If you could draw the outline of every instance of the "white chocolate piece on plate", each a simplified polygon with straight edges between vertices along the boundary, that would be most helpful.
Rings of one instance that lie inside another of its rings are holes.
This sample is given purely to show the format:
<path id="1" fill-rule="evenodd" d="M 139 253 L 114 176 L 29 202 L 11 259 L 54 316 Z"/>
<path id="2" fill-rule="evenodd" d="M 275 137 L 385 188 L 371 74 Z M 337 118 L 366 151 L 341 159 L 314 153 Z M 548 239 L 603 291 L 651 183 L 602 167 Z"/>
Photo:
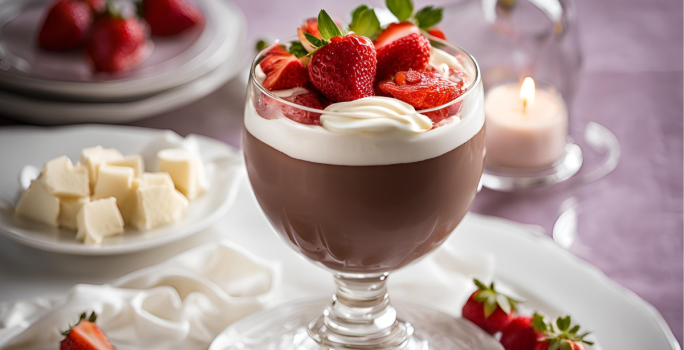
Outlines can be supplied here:
<path id="1" fill-rule="evenodd" d="M 22 195 L 15 210 L 15 215 L 22 217 L 29 220 L 45 224 L 54 227 L 58 227 L 58 219 L 60 208 L 60 203 L 59 198 L 49 193 L 42 179 L 38 179 L 33 181 L 28 189 Z"/>
<path id="2" fill-rule="evenodd" d="M 181 148 L 172 148 L 159 151 L 157 155 L 158 161 L 158 171 L 163 172 L 167 172 L 173 180 L 175 187 L 189 199 L 193 199 L 205 192 L 202 178 L 204 174 L 202 163 L 198 157 Z"/>
<path id="3" fill-rule="evenodd" d="M 148 186 L 142 183 L 136 192 L 137 202 L 135 211 L 132 220 L 132 225 L 141 231 L 148 230 L 164 225 L 175 222 L 181 218 L 187 210 L 189 203 L 187 198 L 176 189 L 165 185 L 154 185 Z"/>
<path id="4" fill-rule="evenodd" d="M 119 151 L 113 148 L 104 148 L 98 145 L 99 146 L 83 149 L 81 153 L 81 162 L 88 170 L 91 190 L 95 185 L 97 180 L 99 167 L 105 162 L 115 160 L 123 157 Z"/>
<path id="5" fill-rule="evenodd" d="M 88 244 L 100 245 L 105 237 L 121 234 L 124 232 L 124 221 L 118 208 L 117 203 L 115 198 L 111 197 L 90 202 L 84 204 L 77 216 L 77 225 L 78 229 L 76 238 Z"/>
<path id="6" fill-rule="evenodd" d="M 126 167 L 107 165 L 102 165 L 99 169 L 97 181 L 94 189 L 93 196 L 94 200 L 111 197 L 115 197 L 118 203 L 123 203 L 126 198 L 130 195 L 133 184 L 134 171 L 131 167 Z"/>
<path id="7" fill-rule="evenodd" d="M 58 220 L 60 227 L 76 231 L 78 227 L 77 222 L 77 216 L 84 204 L 90 202 L 90 198 L 89 196 L 83 197 L 60 199 L 60 210 Z"/>
<path id="8" fill-rule="evenodd" d="M 142 156 L 138 155 L 131 155 L 121 158 L 107 161 L 106 164 L 116 166 L 129 167 L 134 169 L 134 177 L 139 178 L 144 171 L 144 162 Z"/>
<path id="9" fill-rule="evenodd" d="M 90 195 L 89 180 L 89 176 L 86 168 L 78 164 L 73 165 L 71 160 L 66 156 L 62 156 L 49 161 L 44 167 L 42 177 L 47 190 L 54 196 L 75 198 L 88 196 Z"/>
<path id="10" fill-rule="evenodd" d="M 146 186 L 151 186 L 160 185 L 169 187 L 174 188 L 174 183 L 169 173 L 165 172 L 158 172 L 154 173 L 144 173 L 142 176 L 142 183 Z"/>

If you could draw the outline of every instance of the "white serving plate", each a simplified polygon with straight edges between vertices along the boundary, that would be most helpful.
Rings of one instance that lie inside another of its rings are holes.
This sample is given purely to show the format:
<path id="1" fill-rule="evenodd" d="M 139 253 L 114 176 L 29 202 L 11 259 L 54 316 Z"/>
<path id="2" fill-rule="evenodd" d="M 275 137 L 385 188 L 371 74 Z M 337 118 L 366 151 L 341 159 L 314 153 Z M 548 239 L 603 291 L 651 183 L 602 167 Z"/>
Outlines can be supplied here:
<path id="1" fill-rule="evenodd" d="M 162 38 L 152 38 L 151 53 L 141 64 L 127 71 L 113 74 L 93 73 L 82 51 L 67 53 L 50 53 L 39 49 L 36 44 L 37 31 L 50 0 L 1 0 L 0 8 L 0 85 L 6 89 L 19 90 L 34 96 L 50 96 L 77 101 L 122 101 L 154 94 L 186 84 L 211 72 L 224 62 L 234 60 L 234 56 L 243 56 L 246 31 L 246 23 L 243 15 L 237 6 L 228 1 L 216 0 L 197 0 L 196 3 L 207 19 L 204 25 L 172 37 Z"/>
<path id="2" fill-rule="evenodd" d="M 453 235 L 445 242 L 455 251 L 470 255 L 493 254 L 496 262 L 495 279 L 525 299 L 525 308 L 541 311 L 552 317 L 563 314 L 571 314 L 574 320 L 582 325 L 582 329 L 594 331 L 593 336 L 602 349 L 638 350 L 649 349 L 668 350 L 679 350 L 680 346 L 662 317 L 654 307 L 631 291 L 614 282 L 596 267 L 577 257 L 557 244 L 537 227 L 515 223 L 508 220 L 469 213 Z M 224 232 L 231 232 L 227 237 L 258 255 L 281 262 L 283 267 L 283 283 L 279 299 L 281 303 L 288 300 L 313 300 L 331 295 L 333 288 L 332 277 L 330 273 L 305 260 L 284 244 L 270 226 L 258 206 L 246 180 L 233 211 L 219 224 Z M 227 336 L 222 332 L 210 349 L 224 349 Z M 440 311 L 459 316 L 459 310 L 442 307 Z M 430 307 L 437 307 L 428 300 L 409 300 L 414 303 L 424 303 Z M 392 295 L 392 276 L 390 276 L 390 295 Z M 239 324 L 249 322 L 249 318 L 244 318 Z M 393 279 L 400 278 L 401 269 Z"/>
<path id="3" fill-rule="evenodd" d="M 3 115 L 21 121 L 45 125 L 55 125 L 69 123 L 126 123 L 161 114 L 181 107 L 194 102 L 210 94 L 241 72 L 243 66 L 242 56 L 234 56 L 230 61 L 226 61 L 213 71 L 191 82 L 158 94 L 127 102 L 94 103 L 59 102 L 50 100 L 39 99 L 7 92 L 0 90 L 0 110 Z"/>
<path id="4" fill-rule="evenodd" d="M 13 214 L 19 188 L 18 175 L 24 165 L 33 165 L 39 168 L 49 160 L 61 155 L 67 155 L 74 161 L 79 159 L 81 149 L 98 145 L 117 148 L 124 154 L 139 153 L 145 145 L 163 135 L 166 131 L 131 127 L 105 126 L 78 126 L 47 129 L 34 127 L 10 127 L 0 129 L 0 165 L 0 234 L 26 245 L 43 250 L 67 254 L 88 255 L 106 255 L 130 253 L 159 246 L 199 232 L 224 216 L 234 201 L 238 186 L 243 176 L 242 158 L 237 150 L 221 142 L 207 137 L 197 136 L 197 141 L 202 159 L 208 166 L 208 179 L 211 187 L 206 193 L 190 202 L 187 213 L 179 222 L 143 232 L 127 228 L 123 236 L 107 237 L 101 246 L 89 246 L 75 240 L 75 232 L 50 227 L 19 218 L 15 218 Z"/>

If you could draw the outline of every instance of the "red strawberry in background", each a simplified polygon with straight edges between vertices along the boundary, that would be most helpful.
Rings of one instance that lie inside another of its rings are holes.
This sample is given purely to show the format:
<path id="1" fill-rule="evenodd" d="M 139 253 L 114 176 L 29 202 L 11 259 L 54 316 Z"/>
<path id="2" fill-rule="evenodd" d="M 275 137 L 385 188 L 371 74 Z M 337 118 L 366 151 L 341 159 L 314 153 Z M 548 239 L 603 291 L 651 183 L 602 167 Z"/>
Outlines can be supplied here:
<path id="1" fill-rule="evenodd" d="M 307 69 L 297 57 L 289 53 L 283 49 L 276 46 L 267 53 L 269 53 L 260 64 L 261 69 L 267 75 L 262 84 L 267 90 L 278 90 L 304 86 L 309 81 L 309 77 Z"/>
<path id="2" fill-rule="evenodd" d="M 39 31 L 38 40 L 39 47 L 46 50 L 55 51 L 63 51 L 75 49 L 85 44 L 88 38 L 89 31 L 93 22 L 93 13 L 87 2 L 79 0 L 57 0 L 50 8 Z"/>
<path id="3" fill-rule="evenodd" d="M 544 317 L 534 315 L 538 317 L 533 318 L 533 326 L 535 330 L 543 335 L 542 340 L 537 343 L 533 350 L 586 350 L 584 344 L 593 345 L 593 342 L 584 339 L 590 332 L 579 333 L 580 325 L 573 325 L 570 316 L 560 317 L 553 323 L 548 322 Z"/>
<path id="4" fill-rule="evenodd" d="M 61 333 L 65 336 L 60 345 L 60 350 L 115 350 L 105 335 L 98 327 L 95 323 L 97 315 L 93 312 L 86 320 L 86 313 L 82 314 L 77 324 L 65 332 Z"/>
<path id="5" fill-rule="evenodd" d="M 148 23 L 153 36 L 168 36 L 177 34 L 204 21 L 204 17 L 200 11 L 192 4 L 186 0 L 143 0 L 142 7 L 143 16 Z"/>
<path id="6" fill-rule="evenodd" d="M 462 309 L 462 316 L 475 324 L 487 332 L 491 334 L 504 330 L 510 324 L 514 317 L 514 311 L 519 301 L 497 292 L 494 287 L 493 283 L 488 287 L 475 278 L 474 282 L 478 288 L 470 297 Z"/>
<path id="7" fill-rule="evenodd" d="M 96 71 L 111 72 L 115 72 L 128 69 L 140 63 L 143 58 L 146 37 L 143 26 L 137 19 L 133 18 L 124 19 L 110 7 L 103 16 L 97 19 L 93 25 L 91 35 L 87 49 L 87 54 L 93 64 Z"/>
<path id="8" fill-rule="evenodd" d="M 85 0 L 85 1 L 90 7 L 94 14 L 100 14 L 104 12 L 106 8 L 106 0 Z"/>
<path id="9" fill-rule="evenodd" d="M 334 102 L 350 101 L 374 95 L 373 86 L 376 69 L 376 54 L 373 44 L 369 38 L 352 34 L 343 35 L 340 29 L 323 9 L 317 18 L 322 40 L 310 34 L 304 33 L 305 38 L 317 49 L 310 54 L 311 58 L 308 68 L 310 80 L 313 84 L 325 97 Z"/>
<path id="10" fill-rule="evenodd" d="M 534 350 L 535 347 L 539 340 L 544 338 L 544 334 L 534 329 L 533 324 L 533 318 L 539 318 L 543 316 L 536 314 L 532 317 L 522 316 L 515 317 L 506 328 L 504 328 L 500 341 L 505 350 Z"/>
<path id="11" fill-rule="evenodd" d="M 302 32 L 310 34 L 320 39 L 322 38 L 318 26 L 318 22 L 317 18 L 309 18 L 304 22 L 300 28 Z"/>
<path id="12" fill-rule="evenodd" d="M 420 33 L 420 29 L 412 23 L 406 22 L 400 23 L 392 23 L 379 35 L 375 41 L 375 47 L 377 54 L 377 78 L 384 78 L 395 74 L 400 71 L 415 70 L 423 70 L 428 66 L 430 59 L 430 45 L 429 40 Z"/>

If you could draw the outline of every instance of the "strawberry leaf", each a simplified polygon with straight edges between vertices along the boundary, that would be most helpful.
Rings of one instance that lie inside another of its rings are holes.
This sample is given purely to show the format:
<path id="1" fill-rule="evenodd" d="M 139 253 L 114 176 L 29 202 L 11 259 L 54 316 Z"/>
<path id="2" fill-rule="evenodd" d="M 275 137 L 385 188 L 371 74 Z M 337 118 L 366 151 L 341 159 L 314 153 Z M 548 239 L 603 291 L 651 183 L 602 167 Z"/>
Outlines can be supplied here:
<path id="1" fill-rule="evenodd" d="M 548 328 L 548 326 L 544 317 L 544 316 L 541 315 L 537 313 L 536 312 L 533 316 L 532 321 L 532 325 L 534 329 L 538 332 L 543 333 L 547 332 Z"/>
<path id="2" fill-rule="evenodd" d="M 559 330 L 564 332 L 568 330 L 569 329 L 571 324 L 571 320 L 570 316 L 565 316 L 567 317 L 561 318 L 559 317 L 556 322 L 556 324 Z"/>
<path id="3" fill-rule="evenodd" d="M 260 52 L 265 49 L 265 48 L 269 46 L 268 42 L 264 40 L 259 40 L 256 44 L 256 48 L 258 52 Z"/>
<path id="4" fill-rule="evenodd" d="M 294 40 L 296 41 L 291 41 L 290 46 L 288 51 L 292 54 L 296 56 L 298 58 L 300 58 L 307 55 L 308 53 L 306 49 L 303 46 L 300 41 Z"/>
<path id="5" fill-rule="evenodd" d="M 568 341 L 569 340 L 563 340 L 561 341 L 560 342 L 560 350 L 572 350 L 572 347 Z"/>
<path id="6" fill-rule="evenodd" d="M 386 0 L 387 7 L 394 16 L 401 22 L 405 21 L 409 19 L 413 13 L 413 4 L 411 0 Z"/>
<path id="7" fill-rule="evenodd" d="M 435 8 L 432 6 L 426 6 L 415 14 L 415 19 L 418 25 L 421 29 L 428 30 L 436 25 L 442 20 L 443 16 L 443 8 Z"/>
<path id="8" fill-rule="evenodd" d="M 381 28 L 380 23 L 373 9 L 365 5 L 362 5 L 356 8 L 352 14 L 352 21 L 349 27 L 349 29 L 358 35 L 367 37 L 373 39 L 381 32 Z"/>
<path id="9" fill-rule="evenodd" d="M 334 37 L 341 36 L 343 35 L 341 30 L 328 14 L 325 10 L 320 10 L 318 17 L 318 22 L 319 30 L 323 39 L 328 40 Z M 316 45 L 312 42 L 316 46 Z"/>
<path id="10" fill-rule="evenodd" d="M 314 46 L 317 47 L 321 47 L 327 44 L 328 43 L 324 40 L 319 39 L 313 35 L 312 35 L 308 33 L 304 33 L 304 35 L 309 42 Z"/>
<path id="11" fill-rule="evenodd" d="M 559 350 L 560 346 L 560 343 L 561 339 L 554 339 L 549 343 L 548 350 Z"/>
<path id="12" fill-rule="evenodd" d="M 508 297 L 502 294 L 498 294 L 497 296 L 496 294 L 496 301 L 499 307 L 507 314 L 511 313 L 512 307 L 509 301 Z"/>

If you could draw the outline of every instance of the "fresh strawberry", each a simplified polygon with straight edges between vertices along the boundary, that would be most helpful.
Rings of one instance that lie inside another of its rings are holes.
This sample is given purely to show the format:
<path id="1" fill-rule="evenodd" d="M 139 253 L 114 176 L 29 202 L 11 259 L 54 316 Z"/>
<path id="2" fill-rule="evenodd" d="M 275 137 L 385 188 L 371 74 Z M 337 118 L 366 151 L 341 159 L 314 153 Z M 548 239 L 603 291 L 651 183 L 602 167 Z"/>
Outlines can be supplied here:
<path id="1" fill-rule="evenodd" d="M 462 309 L 462 316 L 475 324 L 487 332 L 491 334 L 501 331 L 507 327 L 514 317 L 514 311 L 519 301 L 497 292 L 494 288 L 494 284 L 487 286 L 475 279 L 474 282 L 478 288 L 470 297 Z"/>
<path id="2" fill-rule="evenodd" d="M 200 11 L 192 4 L 186 0 L 143 0 L 143 16 L 148 23 L 153 36 L 168 36 L 177 34 L 204 21 L 204 17 Z"/>
<path id="3" fill-rule="evenodd" d="M 533 317 L 519 316 L 512 320 L 508 326 L 504 329 L 500 341 L 505 350 L 533 350 L 539 340 L 544 338 L 544 335 L 540 332 L 536 331 L 533 326 Z M 534 318 L 541 317 L 541 316 L 535 313 Z"/>
<path id="4" fill-rule="evenodd" d="M 89 31 L 93 22 L 93 14 L 90 7 L 86 2 L 78 0 L 57 0 L 50 8 L 44 20 L 39 32 L 38 41 L 39 47 L 46 50 L 55 51 L 64 51 L 77 48 L 85 44 L 87 40 Z"/>
<path id="5" fill-rule="evenodd" d="M 319 39 L 308 33 L 304 34 L 307 40 L 317 48 L 311 54 L 311 60 L 308 66 L 309 76 L 312 83 L 325 97 L 334 102 L 350 101 L 374 95 L 373 88 L 377 62 L 375 50 L 370 39 L 352 33 L 343 36 L 342 32 L 325 11 L 321 10 L 318 19 L 319 29 L 323 39 Z"/>
<path id="6" fill-rule="evenodd" d="M 446 37 L 444 33 L 441 29 L 437 28 L 432 28 L 427 31 L 429 34 L 433 36 L 441 39 L 446 40 Z"/>
<path id="7" fill-rule="evenodd" d="M 572 325 L 571 316 L 560 317 L 556 320 L 555 324 L 547 321 L 545 318 L 536 314 L 532 321 L 534 329 L 542 334 L 542 340 L 537 343 L 533 350 L 586 350 L 584 344 L 593 345 L 593 342 L 584 339 L 590 332 L 579 334 L 580 325 Z"/>
<path id="8" fill-rule="evenodd" d="M 112 9 L 108 9 L 107 13 L 102 17 L 96 20 L 93 26 L 91 35 L 87 49 L 87 54 L 93 64 L 96 71 L 111 72 L 115 72 L 128 69 L 142 62 L 146 38 L 143 25 L 137 20 L 133 18 L 125 19 L 118 14 L 114 13 Z"/>
<path id="9" fill-rule="evenodd" d="M 428 66 L 430 59 L 430 44 L 428 39 L 421 34 L 419 28 L 411 23 L 404 22 L 400 23 L 392 23 L 381 33 L 375 41 L 375 46 L 377 54 L 377 74 L 378 78 L 383 78 L 391 76 L 400 71 L 415 70 L 423 70 Z"/>
<path id="10" fill-rule="evenodd" d="M 81 314 L 80 318 L 77 324 L 61 334 L 65 335 L 65 339 L 61 341 L 60 350 L 115 350 L 105 335 L 98 327 L 95 323 L 97 315 L 93 312 L 86 320 L 86 313 Z"/>
<path id="11" fill-rule="evenodd" d="M 430 72 L 405 71 L 407 72 L 398 72 L 394 77 L 393 81 L 389 81 L 379 85 L 380 89 L 400 100 L 408 103 L 418 109 L 426 109 L 436 107 L 444 104 L 455 99 L 463 93 L 457 84 L 452 81 L 444 79 L 438 74 Z"/>

